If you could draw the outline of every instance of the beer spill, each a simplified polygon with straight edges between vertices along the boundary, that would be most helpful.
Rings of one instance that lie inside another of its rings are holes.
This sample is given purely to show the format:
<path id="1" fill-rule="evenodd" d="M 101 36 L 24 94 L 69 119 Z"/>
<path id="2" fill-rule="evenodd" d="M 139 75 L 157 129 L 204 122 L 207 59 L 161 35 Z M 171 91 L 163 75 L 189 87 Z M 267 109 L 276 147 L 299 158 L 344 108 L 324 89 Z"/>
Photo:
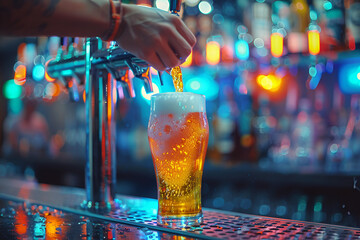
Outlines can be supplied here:
<path id="1" fill-rule="evenodd" d="M 178 66 L 171 69 L 171 74 L 173 81 L 173 82 L 176 92 L 183 92 L 183 87 L 182 74 L 180 66 Z"/>

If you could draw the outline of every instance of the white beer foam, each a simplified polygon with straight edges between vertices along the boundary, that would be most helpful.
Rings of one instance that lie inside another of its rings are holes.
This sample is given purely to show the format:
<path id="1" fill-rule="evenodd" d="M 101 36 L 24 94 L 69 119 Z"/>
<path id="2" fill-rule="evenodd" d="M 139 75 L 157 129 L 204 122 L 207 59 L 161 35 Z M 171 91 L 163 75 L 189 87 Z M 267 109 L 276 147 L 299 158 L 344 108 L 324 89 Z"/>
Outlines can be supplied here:
<path id="1" fill-rule="evenodd" d="M 151 100 L 151 113 L 157 115 L 172 114 L 176 117 L 180 117 L 183 113 L 184 114 L 195 112 L 205 112 L 205 97 L 202 95 L 189 92 L 171 92 L 169 93 L 161 93 L 152 95 Z"/>

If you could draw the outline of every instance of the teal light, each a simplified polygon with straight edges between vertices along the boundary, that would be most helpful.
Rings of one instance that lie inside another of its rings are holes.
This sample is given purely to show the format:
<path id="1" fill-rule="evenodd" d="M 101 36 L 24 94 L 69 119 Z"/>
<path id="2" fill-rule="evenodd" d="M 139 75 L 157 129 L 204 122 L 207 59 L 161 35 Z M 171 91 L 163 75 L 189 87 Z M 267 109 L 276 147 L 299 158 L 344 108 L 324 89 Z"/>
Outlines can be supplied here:
<path id="1" fill-rule="evenodd" d="M 33 80 L 38 81 L 40 81 L 44 79 L 45 73 L 45 67 L 43 65 L 39 64 L 37 66 L 36 64 L 33 68 L 32 74 Z"/>
<path id="2" fill-rule="evenodd" d="M 310 67 L 309 72 L 309 76 L 310 74 L 311 78 L 309 82 L 309 88 L 313 90 L 316 89 L 321 79 L 322 75 L 322 69 L 319 63 L 314 67 Z"/>
<path id="3" fill-rule="evenodd" d="M 317 72 L 316 68 L 313 66 L 309 68 L 309 75 L 312 77 L 316 76 Z"/>
<path id="4" fill-rule="evenodd" d="M 320 202 L 316 202 L 314 206 L 314 211 L 316 212 L 320 212 L 322 209 L 322 203 Z"/>
<path id="5" fill-rule="evenodd" d="M 332 144 L 330 147 L 330 152 L 334 154 L 338 151 L 339 147 L 337 144 Z"/>
<path id="6" fill-rule="evenodd" d="M 217 82 L 212 78 L 207 75 L 202 75 L 192 78 L 190 78 L 185 84 L 185 91 L 191 92 L 199 94 L 205 95 L 206 99 L 209 100 L 213 100 L 217 98 L 219 91 L 219 87 Z"/>
<path id="7" fill-rule="evenodd" d="M 325 1 L 323 5 L 324 9 L 327 10 L 327 11 L 332 9 L 332 3 L 329 1 Z"/>
<path id="8" fill-rule="evenodd" d="M 306 202 L 307 201 L 303 199 L 299 201 L 298 207 L 298 211 L 301 212 L 305 211 L 307 206 Z"/>
<path id="9" fill-rule="evenodd" d="M 247 42 L 245 40 L 241 39 L 235 43 L 235 47 L 236 55 L 240 60 L 247 60 L 249 57 L 249 46 Z"/>
<path id="10" fill-rule="evenodd" d="M 192 90 L 196 90 L 200 89 L 200 85 L 201 86 L 199 81 L 195 81 L 197 80 L 193 81 L 190 83 L 190 88 L 194 89 Z"/>
<path id="11" fill-rule="evenodd" d="M 316 11 L 312 10 L 310 12 L 310 18 L 312 21 L 316 21 L 318 17 Z"/>
<path id="12" fill-rule="evenodd" d="M 16 99 L 20 97 L 22 92 L 22 87 L 16 84 L 15 83 L 13 79 L 6 81 L 4 85 L 3 86 L 3 94 L 5 98 L 10 99 Z"/>
<path id="13" fill-rule="evenodd" d="M 21 112 L 23 108 L 23 103 L 21 99 L 17 98 L 15 99 L 9 99 L 8 106 L 9 112 L 11 112 L 13 114 L 17 114 L 21 113 Z"/>

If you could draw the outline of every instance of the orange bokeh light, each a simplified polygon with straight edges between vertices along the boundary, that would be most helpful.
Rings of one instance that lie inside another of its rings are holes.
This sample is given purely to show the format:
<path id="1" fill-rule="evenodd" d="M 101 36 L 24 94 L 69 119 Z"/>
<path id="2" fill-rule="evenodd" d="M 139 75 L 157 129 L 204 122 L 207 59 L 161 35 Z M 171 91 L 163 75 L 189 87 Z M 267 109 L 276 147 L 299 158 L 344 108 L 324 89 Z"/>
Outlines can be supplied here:
<path id="1" fill-rule="evenodd" d="M 83 100 L 85 104 L 86 101 L 86 91 L 84 89 L 83 94 Z"/>
<path id="2" fill-rule="evenodd" d="M 192 50 L 189 56 L 188 56 L 186 60 L 181 66 L 182 67 L 187 67 L 191 66 L 192 62 L 192 59 L 193 55 Z"/>
<path id="3" fill-rule="evenodd" d="M 16 212 L 15 221 L 15 230 L 18 235 L 21 235 L 26 234 L 28 226 L 28 219 L 27 215 L 22 207 L 19 207 Z"/>
<path id="4" fill-rule="evenodd" d="M 55 59 L 52 59 L 48 60 L 45 64 L 45 79 L 49 82 L 54 82 L 55 80 L 55 79 L 50 77 L 47 72 L 47 67 L 50 61 L 54 60 Z"/>
<path id="5" fill-rule="evenodd" d="M 275 75 L 270 74 L 268 75 L 259 75 L 256 80 L 258 85 L 262 87 L 262 88 L 271 92 L 275 92 L 279 90 L 281 86 L 282 80 L 281 78 Z"/>
<path id="6" fill-rule="evenodd" d="M 15 71 L 14 80 L 15 84 L 20 85 L 24 85 L 26 81 L 26 66 L 24 65 L 20 65 L 16 67 Z"/>
<path id="7" fill-rule="evenodd" d="M 315 30 L 310 30 L 312 31 L 308 31 L 308 45 L 310 54 L 315 55 L 319 54 L 320 50 L 320 35 L 319 31 Z"/>

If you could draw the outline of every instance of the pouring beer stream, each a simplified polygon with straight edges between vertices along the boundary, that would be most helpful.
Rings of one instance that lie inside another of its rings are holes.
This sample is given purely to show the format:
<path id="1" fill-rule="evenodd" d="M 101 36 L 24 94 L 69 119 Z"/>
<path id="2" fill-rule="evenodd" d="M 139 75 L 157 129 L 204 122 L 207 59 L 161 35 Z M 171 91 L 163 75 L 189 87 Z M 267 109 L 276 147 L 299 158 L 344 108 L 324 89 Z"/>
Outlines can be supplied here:
<path id="1" fill-rule="evenodd" d="M 183 92 L 183 87 L 182 72 L 180 66 L 178 66 L 173 68 L 172 68 L 170 73 L 172 77 L 174 86 L 177 93 L 178 92 Z"/>

